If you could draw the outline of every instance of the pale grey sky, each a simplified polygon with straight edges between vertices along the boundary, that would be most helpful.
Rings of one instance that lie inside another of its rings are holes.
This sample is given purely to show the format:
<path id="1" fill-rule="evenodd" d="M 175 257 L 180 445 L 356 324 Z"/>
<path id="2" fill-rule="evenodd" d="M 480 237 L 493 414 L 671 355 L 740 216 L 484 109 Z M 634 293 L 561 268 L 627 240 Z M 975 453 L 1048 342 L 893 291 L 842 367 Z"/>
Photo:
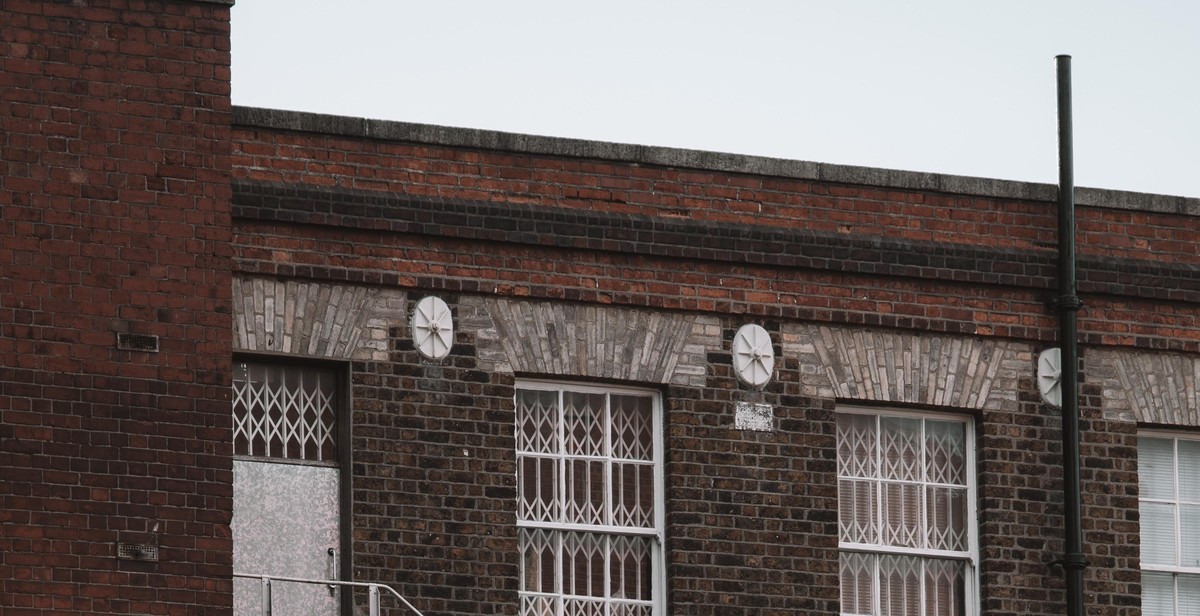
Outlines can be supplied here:
<path id="1" fill-rule="evenodd" d="M 238 0 L 233 10 L 233 100 L 235 104 L 535 134 L 740 153 L 813 161 L 1052 183 L 1057 181 L 1054 55 L 1073 55 L 1076 183 L 1083 186 L 1200 197 L 1200 3 L 1189 0 L 1010 0 L 988 3 L 963 0 L 692 1 L 616 0 L 589 3 L 552 1 Z"/>

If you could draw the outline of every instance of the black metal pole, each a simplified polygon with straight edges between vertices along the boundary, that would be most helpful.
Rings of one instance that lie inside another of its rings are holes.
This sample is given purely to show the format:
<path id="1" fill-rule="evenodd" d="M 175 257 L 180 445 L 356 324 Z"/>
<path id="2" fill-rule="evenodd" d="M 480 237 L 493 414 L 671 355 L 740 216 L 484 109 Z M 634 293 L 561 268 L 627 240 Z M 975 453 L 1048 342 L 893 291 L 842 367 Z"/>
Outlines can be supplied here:
<path id="1" fill-rule="evenodd" d="M 1076 294 L 1073 151 L 1070 55 L 1056 56 L 1057 78 L 1059 167 L 1058 226 L 1059 261 L 1058 266 L 1060 296 L 1056 302 L 1060 319 L 1061 375 L 1061 401 L 1065 510 L 1065 551 L 1063 561 L 1067 595 L 1067 616 L 1084 616 L 1083 572 L 1088 563 L 1083 553 L 1080 468 L 1080 438 L 1078 396 L 1077 312 L 1083 304 Z"/>

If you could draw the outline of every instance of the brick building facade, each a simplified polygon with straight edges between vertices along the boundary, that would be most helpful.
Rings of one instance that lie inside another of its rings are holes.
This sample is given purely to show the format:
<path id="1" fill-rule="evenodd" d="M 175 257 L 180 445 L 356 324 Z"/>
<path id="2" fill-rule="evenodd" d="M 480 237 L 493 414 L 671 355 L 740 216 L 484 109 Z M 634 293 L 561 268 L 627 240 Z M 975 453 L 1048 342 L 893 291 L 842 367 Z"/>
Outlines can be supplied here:
<path id="1" fill-rule="evenodd" d="M 220 1 L 9 2 L 0 13 L 0 338 L 0 606 L 5 614 L 112 613 L 254 613 L 257 583 L 234 572 L 387 583 L 427 614 L 536 614 L 604 608 L 615 614 L 827 614 L 898 610 L 987 615 L 1063 613 L 1063 496 L 1060 418 L 1038 395 L 1038 353 L 1056 344 L 1056 225 L 1052 186 L 457 129 L 229 106 L 228 4 Z M 1156 613 L 1194 597 L 1187 519 L 1199 499 L 1184 482 L 1200 420 L 1200 200 L 1083 189 L 1078 192 L 1083 511 L 1087 614 L 1134 615 Z M 294 561 L 310 569 L 264 571 L 264 563 Z M 343 599 L 318 587 L 331 610 Z"/>

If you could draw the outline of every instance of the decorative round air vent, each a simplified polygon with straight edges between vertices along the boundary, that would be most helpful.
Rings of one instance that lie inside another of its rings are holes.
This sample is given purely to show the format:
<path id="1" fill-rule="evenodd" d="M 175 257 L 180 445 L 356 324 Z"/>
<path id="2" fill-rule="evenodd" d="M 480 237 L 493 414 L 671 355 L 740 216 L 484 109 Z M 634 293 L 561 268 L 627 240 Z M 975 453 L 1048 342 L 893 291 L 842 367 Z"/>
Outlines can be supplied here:
<path id="1" fill-rule="evenodd" d="M 739 379 L 748 384 L 757 387 L 764 385 L 770 380 L 773 374 L 774 362 L 774 352 L 770 335 L 764 328 L 755 324 L 746 324 L 741 327 L 734 336 L 733 345 L 733 366 Z"/>
<path id="2" fill-rule="evenodd" d="M 417 303 L 412 316 L 412 335 L 415 347 L 423 357 L 433 360 L 439 360 L 445 358 L 451 350 L 453 337 L 453 322 L 450 307 L 438 297 L 430 296 L 424 298 Z"/>
<path id="3" fill-rule="evenodd" d="M 1056 408 L 1061 407 L 1061 348 L 1051 348 L 1040 352 L 1037 368 L 1037 377 L 1039 392 L 1043 401 Z"/>

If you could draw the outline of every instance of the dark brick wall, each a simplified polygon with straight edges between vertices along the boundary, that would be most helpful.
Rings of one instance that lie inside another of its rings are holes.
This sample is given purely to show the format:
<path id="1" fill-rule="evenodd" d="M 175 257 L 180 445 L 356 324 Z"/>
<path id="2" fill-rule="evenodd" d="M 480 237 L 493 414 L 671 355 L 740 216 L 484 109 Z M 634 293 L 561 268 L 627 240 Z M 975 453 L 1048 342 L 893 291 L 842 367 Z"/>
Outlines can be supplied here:
<path id="1" fill-rule="evenodd" d="M 741 615 L 835 614 L 838 606 L 837 503 L 836 434 L 832 402 L 798 396 L 796 360 L 785 358 L 777 366 L 777 378 L 760 392 L 743 385 L 734 376 L 729 352 L 710 353 L 708 383 L 703 388 L 671 387 L 667 394 L 667 519 L 668 577 L 670 613 Z M 775 430 L 767 432 L 736 429 L 733 409 L 738 401 L 772 406 Z M 729 345 L 741 321 L 727 318 L 722 336 Z M 778 340 L 777 325 L 766 324 Z"/>
<path id="2" fill-rule="evenodd" d="M 354 578 L 391 584 L 427 614 L 516 614 L 519 571 L 515 508 L 514 377 L 478 368 L 475 333 L 458 331 L 452 355 L 440 363 L 421 359 L 405 330 L 395 330 L 390 341 L 394 350 L 387 362 L 353 362 L 354 452 Z M 836 466 L 832 401 L 811 400 L 797 394 L 796 362 L 783 360 L 779 379 L 762 392 L 740 385 L 729 367 L 729 353 L 713 353 L 707 386 L 664 388 L 667 573 L 671 613 L 756 614 L 836 613 L 837 599 L 837 541 Z M 770 404 L 776 415 L 774 432 L 753 432 L 734 429 L 732 408 L 741 399 Z M 730 318 L 724 334 L 729 340 L 739 324 Z M 442 294 L 460 317 L 455 296 Z"/>
<path id="3" fill-rule="evenodd" d="M 1112 615 L 1133 613 L 1141 606 L 1140 547 L 1140 526 L 1138 522 L 1137 425 L 1131 422 L 1106 420 L 1099 410 L 1101 387 L 1086 382 L 1081 385 L 1081 406 L 1083 410 L 1081 425 L 1081 480 L 1083 516 L 1083 539 L 1089 563 L 1086 578 L 1088 590 L 1095 593 L 1090 599 L 1089 613 Z"/>
<path id="4" fill-rule="evenodd" d="M 1062 482 L 1062 435 L 1060 414 L 1040 402 L 1031 377 L 1021 384 L 1021 403 L 1015 412 L 984 412 L 979 430 L 978 464 L 980 485 L 981 592 L 985 614 L 1061 614 L 1065 604 L 1065 586 L 1060 563 L 1064 549 L 1064 498 Z M 1140 605 L 1140 594 L 1136 427 L 1133 423 L 1104 420 L 1099 410 L 1099 387 L 1081 382 L 1081 474 L 1084 551 L 1090 566 L 1085 570 L 1085 601 L 1088 614 L 1132 614 Z"/>
<path id="5" fill-rule="evenodd" d="M 512 376 L 482 371 L 476 367 L 474 333 L 458 331 L 451 356 L 437 364 L 420 358 L 406 330 L 396 329 L 390 340 L 393 349 L 387 362 L 352 362 L 353 436 L 353 526 L 354 576 L 357 580 L 388 583 L 427 614 L 516 614 L 518 559 L 515 506 L 516 490 L 514 387 Z"/>
<path id="6" fill-rule="evenodd" d="M 84 2 L 9 0 L 0 11 L 0 559 L 0 612 L 13 616 L 38 614 L 227 613 L 230 605 L 230 260 L 230 192 L 229 9 L 218 2 L 103 0 Z M 115 559 L 117 542 L 157 544 L 158 563 Z M 158 353 L 121 350 L 115 345 L 118 332 L 158 336 Z"/>

